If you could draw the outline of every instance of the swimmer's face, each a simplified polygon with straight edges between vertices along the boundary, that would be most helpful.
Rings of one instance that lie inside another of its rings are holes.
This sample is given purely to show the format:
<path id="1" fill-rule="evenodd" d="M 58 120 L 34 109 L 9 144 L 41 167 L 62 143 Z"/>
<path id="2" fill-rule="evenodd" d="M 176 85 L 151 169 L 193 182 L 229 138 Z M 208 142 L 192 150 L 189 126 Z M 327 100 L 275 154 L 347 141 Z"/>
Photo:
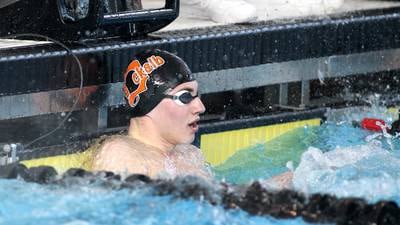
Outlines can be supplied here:
<path id="1" fill-rule="evenodd" d="M 183 104 L 172 99 L 168 98 L 163 99 L 149 114 L 149 115 L 158 127 L 161 137 L 167 142 L 174 145 L 184 143 L 188 144 L 194 141 L 195 134 L 198 129 L 198 122 L 200 118 L 200 114 L 205 112 L 205 107 L 198 96 L 187 104 Z M 198 85 L 197 81 L 192 81 L 190 82 L 182 83 L 166 94 L 170 95 L 174 95 L 182 93 L 187 89 L 193 97 L 198 94 Z"/>

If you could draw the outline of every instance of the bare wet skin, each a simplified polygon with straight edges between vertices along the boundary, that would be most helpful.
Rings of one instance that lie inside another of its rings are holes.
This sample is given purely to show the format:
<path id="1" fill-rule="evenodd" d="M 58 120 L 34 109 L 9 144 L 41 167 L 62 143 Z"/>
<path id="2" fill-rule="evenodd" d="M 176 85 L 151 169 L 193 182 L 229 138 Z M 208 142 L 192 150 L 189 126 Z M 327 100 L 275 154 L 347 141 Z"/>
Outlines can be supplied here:
<path id="1" fill-rule="evenodd" d="M 192 145 L 182 144 L 183 145 L 178 145 L 170 151 L 166 152 L 152 146 L 143 143 L 133 138 L 126 136 L 114 136 L 101 145 L 97 153 L 94 157 L 93 166 L 93 171 L 110 171 L 121 174 L 126 175 L 134 173 L 147 175 L 152 178 L 174 178 L 178 176 L 184 176 L 189 175 L 198 176 L 209 180 L 212 176 L 210 171 L 205 165 L 204 159 L 199 149 Z"/>

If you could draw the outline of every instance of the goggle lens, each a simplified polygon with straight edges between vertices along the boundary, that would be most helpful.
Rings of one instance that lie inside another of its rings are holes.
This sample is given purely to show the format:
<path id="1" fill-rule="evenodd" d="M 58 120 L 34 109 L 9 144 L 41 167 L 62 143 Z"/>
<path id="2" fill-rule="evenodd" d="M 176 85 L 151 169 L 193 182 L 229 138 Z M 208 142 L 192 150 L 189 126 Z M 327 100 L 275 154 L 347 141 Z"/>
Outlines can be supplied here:
<path id="1" fill-rule="evenodd" d="M 178 101 L 179 99 L 182 103 L 186 104 L 190 103 L 193 99 L 197 97 L 197 94 L 196 96 L 192 96 L 189 92 L 186 92 L 184 93 L 179 96 L 176 97 L 178 97 Z"/>
<path id="2" fill-rule="evenodd" d="M 193 100 L 198 97 L 198 95 L 192 96 L 190 92 L 191 91 L 186 90 L 182 90 L 173 95 L 165 95 L 166 98 L 170 98 L 172 99 L 180 105 L 188 104 Z"/>

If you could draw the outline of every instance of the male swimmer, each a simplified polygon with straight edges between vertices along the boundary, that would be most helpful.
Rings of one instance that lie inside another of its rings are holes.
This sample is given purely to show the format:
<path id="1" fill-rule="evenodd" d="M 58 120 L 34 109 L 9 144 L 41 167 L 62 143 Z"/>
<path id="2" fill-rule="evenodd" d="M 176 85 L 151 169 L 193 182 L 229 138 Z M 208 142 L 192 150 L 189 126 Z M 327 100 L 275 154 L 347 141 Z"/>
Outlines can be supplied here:
<path id="1" fill-rule="evenodd" d="M 198 83 L 192 76 L 191 71 L 183 60 L 169 52 L 158 50 L 149 50 L 136 55 L 124 74 L 124 80 L 123 89 L 131 117 L 127 135 L 117 135 L 106 140 L 100 147 L 94 158 L 92 170 L 97 171 L 109 171 L 123 175 L 136 174 L 143 174 L 153 178 L 171 178 L 190 175 L 201 177 L 207 180 L 212 180 L 213 176 L 206 165 L 201 150 L 191 144 L 195 138 L 201 113 L 205 112 L 205 108 L 201 100 L 198 96 Z M 288 172 L 275 177 L 262 183 L 274 188 L 291 188 L 292 173 Z"/>
<path id="2" fill-rule="evenodd" d="M 95 156 L 92 169 L 96 171 L 110 171 L 121 174 L 143 174 L 153 178 L 173 178 L 177 176 L 195 175 L 207 179 L 211 179 L 212 175 L 206 166 L 202 155 L 199 149 L 191 144 L 195 138 L 201 113 L 206 110 L 198 95 L 198 83 L 192 76 L 191 71 L 183 60 L 169 52 L 158 50 L 149 50 L 136 55 L 124 74 L 124 80 L 123 89 L 127 103 L 131 113 L 131 117 L 127 135 L 113 136 L 104 142 Z"/>

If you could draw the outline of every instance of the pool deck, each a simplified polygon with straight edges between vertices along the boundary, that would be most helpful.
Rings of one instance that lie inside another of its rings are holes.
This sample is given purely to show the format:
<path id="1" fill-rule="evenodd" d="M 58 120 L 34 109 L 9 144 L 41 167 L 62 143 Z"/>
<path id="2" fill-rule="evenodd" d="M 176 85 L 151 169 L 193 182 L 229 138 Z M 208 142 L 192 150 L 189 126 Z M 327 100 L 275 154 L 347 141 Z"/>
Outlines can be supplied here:
<path id="1" fill-rule="evenodd" d="M 362 10 L 382 8 L 387 8 L 395 6 L 400 6 L 400 2 L 394 2 L 359 0 L 346 0 L 341 7 L 327 12 L 325 7 L 306 2 L 313 2 L 313 0 L 302 0 L 304 3 L 303 7 L 299 7 L 295 4 L 288 3 L 288 0 L 249 0 L 248 2 L 253 4 L 257 9 L 257 21 L 265 21 L 302 18 L 313 16 L 328 16 L 332 14 L 349 12 L 358 10 Z M 223 23 L 217 23 L 205 18 L 193 17 L 189 16 L 185 11 L 190 11 L 186 6 L 181 7 L 181 17 L 160 31 L 180 30 L 184 29 L 201 28 L 217 26 L 228 25 Z"/>

